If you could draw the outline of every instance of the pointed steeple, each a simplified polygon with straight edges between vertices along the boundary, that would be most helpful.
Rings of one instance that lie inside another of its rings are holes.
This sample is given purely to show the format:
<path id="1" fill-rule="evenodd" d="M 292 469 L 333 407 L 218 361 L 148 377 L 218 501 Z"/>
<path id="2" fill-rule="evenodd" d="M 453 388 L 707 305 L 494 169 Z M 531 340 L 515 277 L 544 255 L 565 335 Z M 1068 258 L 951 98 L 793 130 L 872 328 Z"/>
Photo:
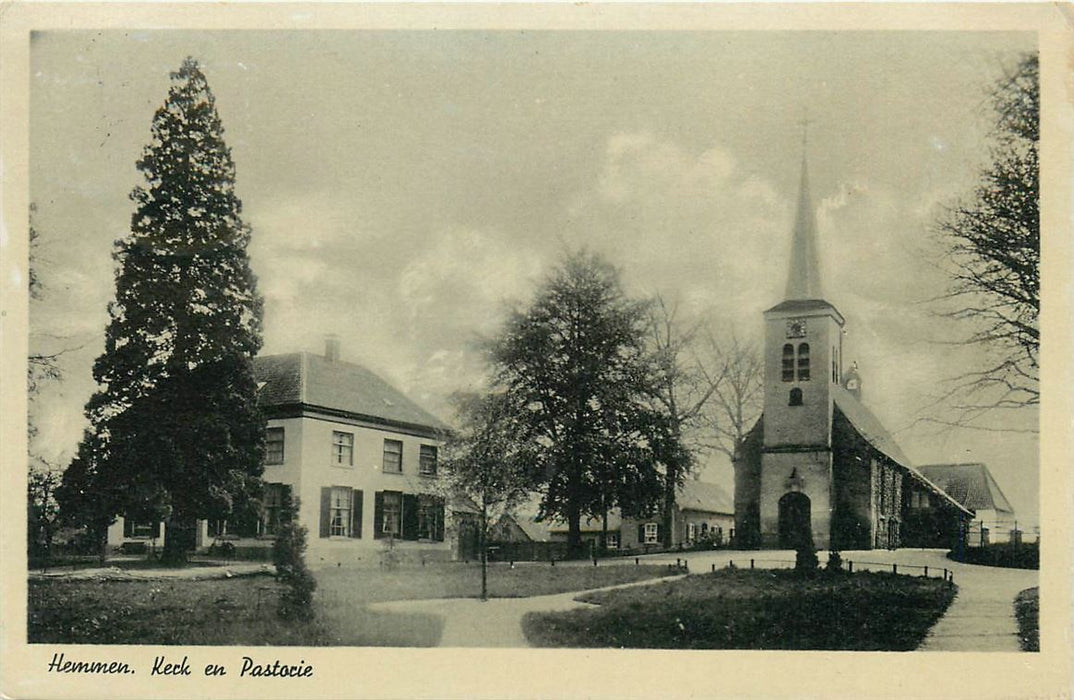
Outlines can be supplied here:
<path id="1" fill-rule="evenodd" d="M 785 300 L 822 299 L 815 213 L 812 206 L 809 192 L 806 156 L 803 152 L 799 198 L 798 206 L 792 241 L 789 272 L 785 296 Z"/>

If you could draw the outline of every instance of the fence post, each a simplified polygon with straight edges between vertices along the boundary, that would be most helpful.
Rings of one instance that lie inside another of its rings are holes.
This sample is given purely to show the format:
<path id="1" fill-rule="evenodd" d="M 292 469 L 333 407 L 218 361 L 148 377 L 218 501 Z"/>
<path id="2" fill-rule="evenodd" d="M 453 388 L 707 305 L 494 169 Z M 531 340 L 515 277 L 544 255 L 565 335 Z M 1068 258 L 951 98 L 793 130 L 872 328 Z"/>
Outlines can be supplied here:
<path id="1" fill-rule="evenodd" d="M 750 568 L 751 570 L 755 568 L 755 561 L 752 557 L 750 560 Z"/>
<path id="2" fill-rule="evenodd" d="M 848 563 L 848 571 L 849 573 L 853 573 L 853 561 L 849 560 L 848 559 L 847 565 Z"/>
<path id="3" fill-rule="evenodd" d="M 926 577 L 927 578 L 929 574 L 928 571 L 928 566 L 925 566 L 924 569 L 924 577 Z"/>
<path id="4" fill-rule="evenodd" d="M 553 569 L 555 565 L 555 561 L 554 556 L 550 558 L 551 567 L 552 565 Z"/>
<path id="5" fill-rule="evenodd" d="M 893 574 L 897 574 L 897 564 L 892 563 L 892 570 Z"/>
<path id="6" fill-rule="evenodd" d="M 637 557 L 635 557 L 635 565 L 638 566 L 639 564 L 639 558 Z"/>
<path id="7" fill-rule="evenodd" d="M 598 564 L 598 561 L 596 557 L 593 558 L 593 564 L 595 568 Z"/>
<path id="8" fill-rule="evenodd" d="M 715 563 L 712 563 L 711 567 L 712 573 L 715 573 L 716 569 L 716 567 Z"/>

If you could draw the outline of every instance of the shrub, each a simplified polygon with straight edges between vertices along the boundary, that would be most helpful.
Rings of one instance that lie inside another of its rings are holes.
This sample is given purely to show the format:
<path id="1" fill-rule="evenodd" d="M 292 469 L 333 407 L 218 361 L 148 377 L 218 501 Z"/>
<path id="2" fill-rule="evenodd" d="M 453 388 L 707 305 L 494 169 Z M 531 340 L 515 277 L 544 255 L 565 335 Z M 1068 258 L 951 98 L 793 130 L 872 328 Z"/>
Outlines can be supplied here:
<path id="1" fill-rule="evenodd" d="M 816 551 L 811 542 L 807 542 L 799 545 L 796 551 L 796 559 L 795 568 L 797 571 L 810 572 L 816 571 L 819 565 L 819 560 L 817 556 Z"/>
<path id="2" fill-rule="evenodd" d="M 829 556 L 826 565 L 826 570 L 832 573 L 841 571 L 843 562 L 840 553 L 835 550 L 829 551 Z"/>
<path id="3" fill-rule="evenodd" d="M 292 505 L 289 498 L 284 498 L 282 523 L 273 548 L 273 561 L 277 570 L 277 579 L 287 587 L 281 593 L 278 614 L 283 619 L 310 620 L 313 616 L 312 599 L 316 585 L 316 581 L 305 563 L 305 553 L 307 545 L 307 529 L 297 523 L 293 515 L 297 510 L 297 504 Z"/>

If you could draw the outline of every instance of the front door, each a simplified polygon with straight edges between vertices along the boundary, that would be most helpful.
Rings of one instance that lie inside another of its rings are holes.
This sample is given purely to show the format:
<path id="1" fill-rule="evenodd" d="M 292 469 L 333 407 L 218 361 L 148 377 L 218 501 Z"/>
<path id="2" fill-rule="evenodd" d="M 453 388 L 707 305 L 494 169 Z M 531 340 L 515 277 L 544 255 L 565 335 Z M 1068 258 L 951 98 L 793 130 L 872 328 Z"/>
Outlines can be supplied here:
<path id="1" fill-rule="evenodd" d="M 791 492 L 784 495 L 779 501 L 779 518 L 778 523 L 779 533 L 779 547 L 786 549 L 798 549 L 799 546 L 812 545 L 811 521 L 811 506 L 809 497 L 800 492 Z"/>

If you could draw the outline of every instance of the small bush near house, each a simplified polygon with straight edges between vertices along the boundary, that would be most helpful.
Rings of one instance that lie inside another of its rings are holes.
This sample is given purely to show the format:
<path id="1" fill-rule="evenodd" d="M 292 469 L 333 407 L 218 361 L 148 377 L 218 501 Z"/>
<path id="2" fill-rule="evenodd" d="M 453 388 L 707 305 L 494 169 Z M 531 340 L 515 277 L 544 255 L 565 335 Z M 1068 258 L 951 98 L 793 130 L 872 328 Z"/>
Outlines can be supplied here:
<path id="1" fill-rule="evenodd" d="M 724 569 L 712 574 L 702 574 L 651 585 L 582 595 L 578 599 L 600 605 L 595 608 L 546 613 L 529 613 L 523 620 L 524 633 L 532 645 L 542 647 L 586 647 L 693 649 L 914 650 L 951 602 L 957 589 L 942 580 L 871 572 L 832 575 L 822 572 L 804 579 L 798 571 Z"/>
<path id="2" fill-rule="evenodd" d="M 1016 617 L 1018 625 L 1020 645 L 1023 651 L 1039 652 L 1039 588 L 1035 587 L 1020 592 L 1017 596 L 1014 603 Z"/>
<path id="3" fill-rule="evenodd" d="M 834 550 L 829 552 L 829 556 L 826 565 L 826 570 L 829 572 L 838 572 L 842 570 L 843 565 L 843 561 L 839 552 Z"/>
<path id="4" fill-rule="evenodd" d="M 287 587 L 280 594 L 278 613 L 282 619 L 310 620 L 313 616 L 313 595 L 317 582 L 305 563 L 305 553 L 307 545 L 307 529 L 291 517 L 286 517 L 277 536 L 273 549 L 273 562 L 277 568 L 277 579 Z M 284 508 L 287 516 L 294 512 L 286 502 Z"/>

